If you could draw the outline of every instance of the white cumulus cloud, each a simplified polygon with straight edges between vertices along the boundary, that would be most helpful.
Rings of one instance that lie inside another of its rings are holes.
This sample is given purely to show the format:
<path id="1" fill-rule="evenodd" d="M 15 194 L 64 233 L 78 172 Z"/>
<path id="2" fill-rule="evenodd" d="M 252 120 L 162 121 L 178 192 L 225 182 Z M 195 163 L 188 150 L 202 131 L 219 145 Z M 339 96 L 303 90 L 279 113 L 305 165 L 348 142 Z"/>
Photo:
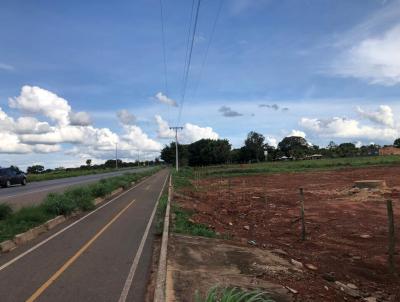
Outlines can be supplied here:
<path id="1" fill-rule="evenodd" d="M 117 116 L 120 122 L 125 125 L 133 125 L 136 123 L 136 119 L 135 115 L 134 115 L 127 110 L 125 109 L 121 110 L 120 109 L 117 113 Z"/>
<path id="2" fill-rule="evenodd" d="M 379 124 L 388 126 L 393 127 L 394 125 L 394 115 L 392 110 L 390 106 L 384 105 L 380 105 L 377 111 L 373 112 L 368 112 L 364 111 L 361 107 L 357 107 L 357 110 L 360 115 L 365 118 L 371 121 Z"/>
<path id="3" fill-rule="evenodd" d="M 24 112 L 42 114 L 47 117 L 61 125 L 65 125 L 69 124 L 69 114 L 71 110 L 70 106 L 66 100 L 49 91 L 36 86 L 29 86 L 25 85 L 27 86 L 23 86 L 21 92 L 19 96 L 13 98 L 9 98 L 9 107 L 21 110 Z"/>
<path id="4" fill-rule="evenodd" d="M 203 127 L 189 123 L 186 123 L 183 127 L 183 129 L 178 132 L 178 139 L 181 143 L 188 144 L 196 141 L 202 139 L 218 139 L 219 135 L 210 127 Z M 175 132 L 169 129 L 168 122 L 162 119 L 162 116 L 156 115 L 155 117 L 158 128 L 158 138 L 174 138 Z"/>
<path id="5" fill-rule="evenodd" d="M 159 92 L 155 95 L 155 99 L 159 102 L 165 104 L 169 106 L 173 106 L 176 107 L 178 106 L 176 101 L 168 97 L 161 92 Z"/>
<path id="6" fill-rule="evenodd" d="M 392 20 L 396 15 L 400 17 L 400 2 L 397 1 L 392 7 L 392 11 L 386 11 L 377 15 L 375 19 L 359 26 L 354 30 L 350 32 L 349 36 L 344 39 L 344 43 L 338 43 L 342 49 L 344 44 L 345 48 L 334 61 L 331 67 L 331 71 L 336 75 L 344 77 L 351 77 L 361 79 L 373 84 L 378 84 L 388 86 L 396 85 L 400 84 L 400 24 L 397 17 L 397 23 L 391 22 L 390 27 L 382 30 L 383 25 L 386 20 Z"/>

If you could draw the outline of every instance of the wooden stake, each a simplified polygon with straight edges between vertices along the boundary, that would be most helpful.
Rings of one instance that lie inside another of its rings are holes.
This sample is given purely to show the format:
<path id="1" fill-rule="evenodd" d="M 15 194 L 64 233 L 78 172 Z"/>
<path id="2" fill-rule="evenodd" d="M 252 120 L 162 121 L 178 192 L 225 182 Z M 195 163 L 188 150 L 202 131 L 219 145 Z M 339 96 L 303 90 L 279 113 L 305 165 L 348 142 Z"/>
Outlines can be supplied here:
<path id="1" fill-rule="evenodd" d="M 302 231 L 301 237 L 302 241 L 305 241 L 306 239 L 306 231 L 305 220 L 304 203 L 304 195 L 303 188 L 301 188 L 299 189 L 300 193 L 300 199 L 301 209 L 301 213 Z"/>
<path id="2" fill-rule="evenodd" d="M 394 220 L 393 209 L 392 200 L 388 199 L 387 202 L 388 222 L 389 233 L 388 252 L 389 253 L 388 258 L 389 270 L 392 274 L 396 274 L 394 261 L 395 245 L 395 235 Z"/>

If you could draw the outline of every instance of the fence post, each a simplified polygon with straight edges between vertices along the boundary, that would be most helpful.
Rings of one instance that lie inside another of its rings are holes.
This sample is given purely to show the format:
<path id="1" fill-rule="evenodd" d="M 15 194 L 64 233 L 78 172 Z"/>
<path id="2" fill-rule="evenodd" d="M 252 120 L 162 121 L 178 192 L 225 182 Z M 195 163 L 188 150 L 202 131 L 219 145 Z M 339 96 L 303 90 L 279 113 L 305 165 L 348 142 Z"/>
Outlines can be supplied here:
<path id="1" fill-rule="evenodd" d="M 393 209 L 392 200 L 388 198 L 387 203 L 388 223 L 389 234 L 388 251 L 388 259 L 389 269 L 392 274 L 396 274 L 394 261 L 395 245 L 395 241 L 394 220 Z"/>
<path id="2" fill-rule="evenodd" d="M 304 204 L 304 195 L 303 188 L 301 188 L 299 189 L 300 193 L 300 204 L 301 210 L 300 208 L 301 213 L 299 214 L 301 214 L 302 232 L 301 237 L 302 241 L 305 241 L 306 239 L 306 230 L 305 221 Z"/>

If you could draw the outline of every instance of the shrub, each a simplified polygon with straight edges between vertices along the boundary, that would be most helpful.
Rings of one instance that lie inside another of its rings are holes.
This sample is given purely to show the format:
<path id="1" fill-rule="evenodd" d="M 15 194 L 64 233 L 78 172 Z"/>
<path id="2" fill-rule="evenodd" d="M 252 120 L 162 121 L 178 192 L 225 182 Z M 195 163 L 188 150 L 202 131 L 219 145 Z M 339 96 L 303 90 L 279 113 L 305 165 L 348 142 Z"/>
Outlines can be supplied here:
<path id="1" fill-rule="evenodd" d="M 69 189 L 64 192 L 66 193 L 64 193 L 67 197 L 74 205 L 77 208 L 84 211 L 90 210 L 94 208 L 93 196 L 91 191 L 86 187 L 79 187 L 77 188 Z"/>
<path id="2" fill-rule="evenodd" d="M 92 196 L 97 197 L 104 197 L 112 192 L 112 190 L 110 187 L 110 185 L 105 182 L 101 181 L 98 183 L 96 183 L 89 186 L 89 190 L 91 191 Z"/>
<path id="3" fill-rule="evenodd" d="M 42 204 L 43 207 L 47 213 L 55 215 L 67 215 L 72 213 L 77 207 L 76 203 L 68 196 L 66 194 L 50 193 Z"/>
<path id="4" fill-rule="evenodd" d="M 6 204 L 0 204 L 0 220 L 3 220 L 7 218 L 12 214 L 12 210 L 10 206 Z"/>

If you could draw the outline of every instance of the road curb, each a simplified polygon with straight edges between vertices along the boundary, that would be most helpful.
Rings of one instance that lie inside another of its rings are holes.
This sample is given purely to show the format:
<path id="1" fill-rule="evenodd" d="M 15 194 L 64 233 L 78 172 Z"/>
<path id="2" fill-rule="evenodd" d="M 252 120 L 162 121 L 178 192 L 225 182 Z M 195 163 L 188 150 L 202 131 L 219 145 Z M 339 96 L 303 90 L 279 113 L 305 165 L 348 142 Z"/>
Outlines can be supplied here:
<path id="1" fill-rule="evenodd" d="M 162 236 L 161 247 L 160 252 L 158 269 L 153 302 L 162 302 L 166 301 L 165 291 L 166 287 L 167 262 L 168 242 L 169 232 L 170 210 L 170 206 L 172 195 L 172 176 L 171 174 L 169 181 L 168 198 L 165 217 L 164 220 L 164 224 Z"/>
<path id="2" fill-rule="evenodd" d="M 65 215 L 60 215 L 51 219 L 40 225 L 26 231 L 26 232 L 15 235 L 12 239 L 0 242 L 0 253 L 6 253 L 11 251 L 19 246 L 37 238 L 40 235 L 52 229 L 62 223 L 77 215 L 63 216 Z M 110 198 L 115 197 L 123 192 L 125 188 L 120 187 L 109 194 L 103 198 L 101 197 L 94 199 L 94 205 L 96 206 Z M 143 178 L 138 182 L 132 182 L 131 185 L 132 186 L 145 180 L 154 175 L 152 174 Z"/>

